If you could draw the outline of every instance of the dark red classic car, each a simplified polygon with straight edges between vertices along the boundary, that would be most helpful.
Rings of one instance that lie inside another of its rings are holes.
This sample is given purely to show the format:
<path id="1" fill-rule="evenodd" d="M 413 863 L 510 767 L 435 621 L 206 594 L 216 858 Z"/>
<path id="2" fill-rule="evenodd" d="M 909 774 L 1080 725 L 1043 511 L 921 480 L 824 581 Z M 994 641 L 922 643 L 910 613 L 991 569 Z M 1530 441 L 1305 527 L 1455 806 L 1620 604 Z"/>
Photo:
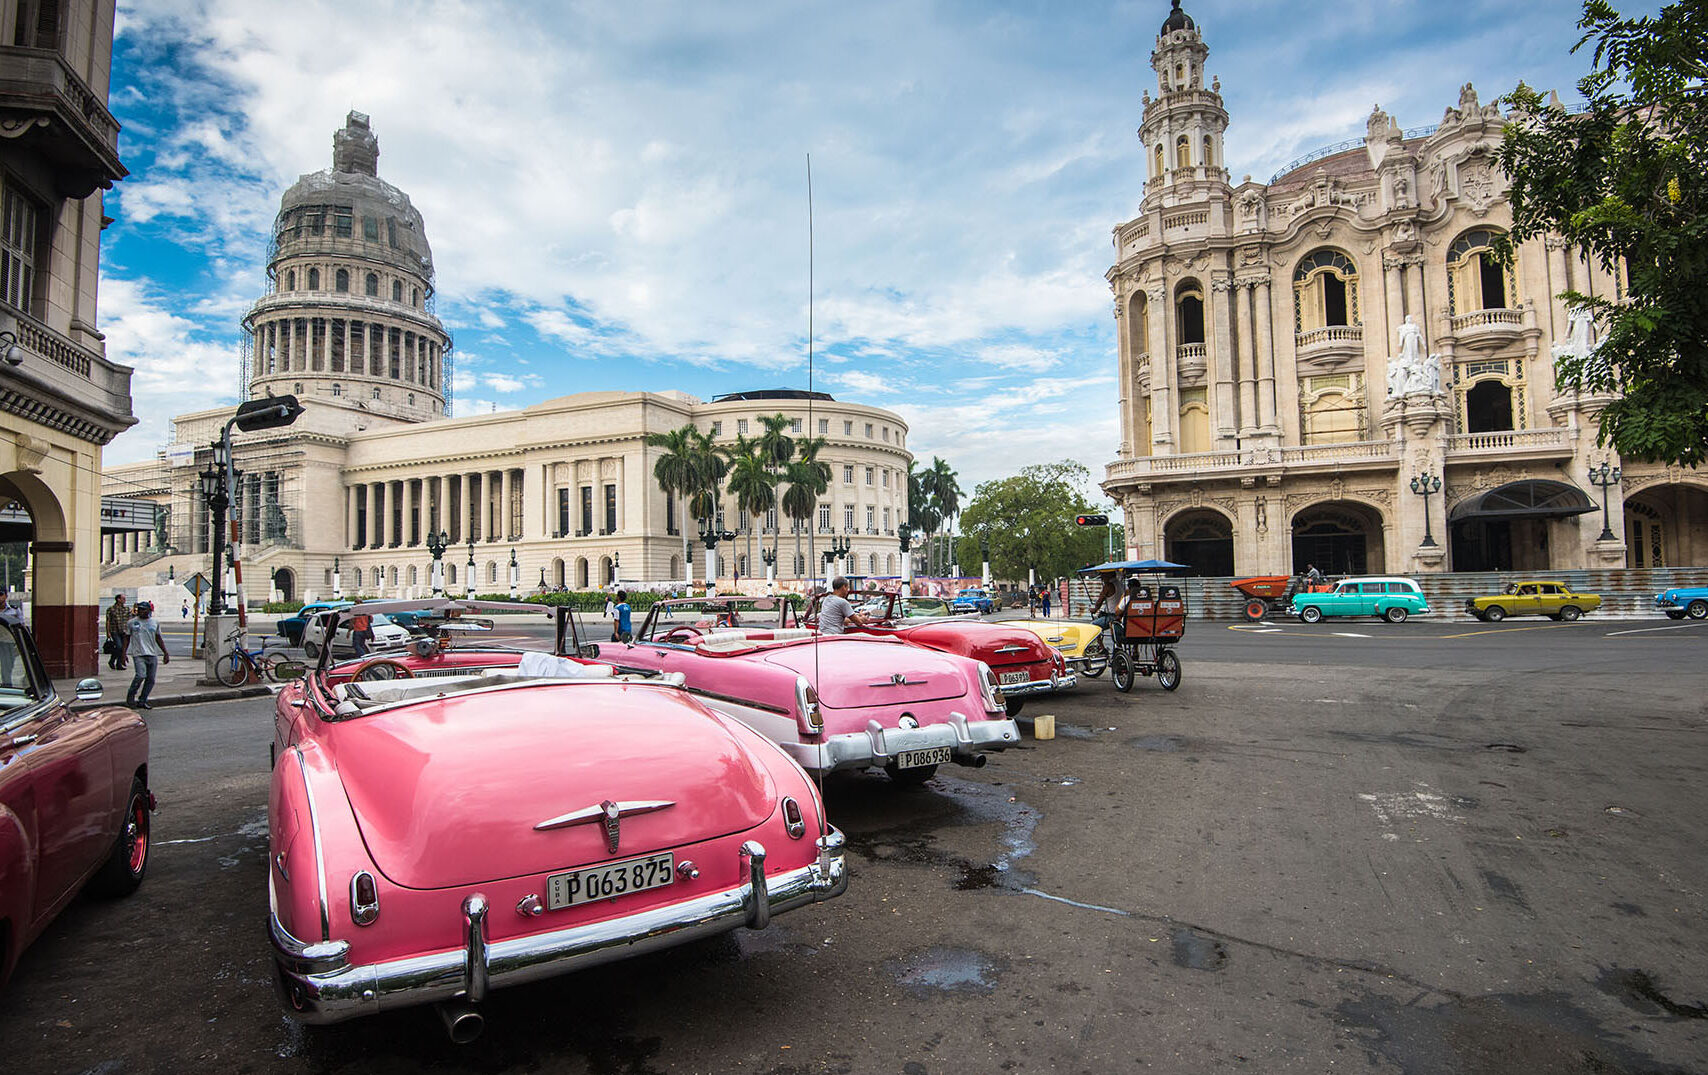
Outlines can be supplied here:
<path id="1" fill-rule="evenodd" d="M 41 934 L 59 912 L 85 887 L 104 895 L 126 895 L 140 886 L 148 863 L 152 799 L 147 787 L 148 731 L 139 714 L 116 705 L 73 710 L 60 698 L 46 675 L 30 633 L 23 627 L 0 623 L 0 987 L 7 981 L 23 949 Z M 77 699 L 88 702 L 100 698 L 100 681 L 88 678 L 78 684 Z"/>
<path id="2" fill-rule="evenodd" d="M 849 596 L 865 622 L 847 626 L 848 633 L 894 637 L 916 646 L 956 654 L 986 663 L 994 673 L 1005 700 L 1007 713 L 1012 717 L 1021 711 L 1026 697 L 1073 688 L 1077 677 L 1068 669 L 1065 659 L 1033 632 L 1001 623 L 950 615 L 939 598 L 914 598 L 890 591 L 867 591 Z M 815 626 L 819 597 L 814 599 L 807 618 L 807 626 Z"/>

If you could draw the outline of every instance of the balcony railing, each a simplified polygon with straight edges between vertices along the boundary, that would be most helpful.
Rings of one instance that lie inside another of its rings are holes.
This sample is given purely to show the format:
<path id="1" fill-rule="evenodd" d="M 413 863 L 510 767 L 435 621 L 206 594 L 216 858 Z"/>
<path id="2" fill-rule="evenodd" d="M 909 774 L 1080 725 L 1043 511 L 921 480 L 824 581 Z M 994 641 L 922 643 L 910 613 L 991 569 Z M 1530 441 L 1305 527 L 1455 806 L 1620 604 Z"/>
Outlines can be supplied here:
<path id="1" fill-rule="evenodd" d="M 1276 449 L 1263 448 L 1141 457 L 1118 461 L 1109 465 L 1106 472 L 1107 480 L 1182 479 L 1214 474 L 1231 474 L 1250 470 L 1299 469 L 1327 466 L 1338 468 L 1361 465 L 1390 466 L 1398 459 L 1396 444 L 1385 439 Z"/>
<path id="2" fill-rule="evenodd" d="M 1362 325 L 1330 325 L 1302 332 L 1296 334 L 1296 347 L 1302 352 L 1310 348 L 1327 344 L 1353 344 L 1361 346 L 1363 338 Z"/>
<path id="3" fill-rule="evenodd" d="M 56 179 L 60 194 L 79 199 L 128 175 L 117 153 L 119 125 L 104 104 L 58 51 L 7 46 L 0 48 L 0 110 L 25 116 L 47 119 L 38 136 L 56 162 Z"/>
<path id="4" fill-rule="evenodd" d="M 1557 451 L 1569 454 L 1572 450 L 1569 429 L 1558 427 L 1539 429 L 1498 431 L 1451 435 L 1447 438 L 1446 449 L 1449 455 L 1467 453 Z"/>
<path id="5" fill-rule="evenodd" d="M 1525 327 L 1525 309 L 1491 309 L 1479 310 L 1450 316 L 1450 324 L 1454 335 L 1478 335 L 1491 332 L 1501 334 L 1518 332 Z"/>
<path id="6" fill-rule="evenodd" d="M 1394 442 L 1386 440 L 1372 440 L 1313 445 L 1281 449 L 1282 465 L 1307 466 L 1325 463 L 1370 462 L 1386 461 L 1396 457 L 1396 447 Z"/>

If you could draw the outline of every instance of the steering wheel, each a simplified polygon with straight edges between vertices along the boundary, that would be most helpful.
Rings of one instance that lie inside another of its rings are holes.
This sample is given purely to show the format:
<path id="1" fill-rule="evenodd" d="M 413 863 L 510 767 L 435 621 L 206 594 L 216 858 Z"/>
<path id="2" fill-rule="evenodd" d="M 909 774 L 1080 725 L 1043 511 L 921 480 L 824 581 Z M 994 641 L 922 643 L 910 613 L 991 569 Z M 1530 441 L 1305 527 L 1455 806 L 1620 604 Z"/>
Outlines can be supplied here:
<path id="1" fill-rule="evenodd" d="M 700 634 L 698 630 L 690 627 L 676 627 L 652 641 L 663 643 L 692 644 L 698 641 Z"/>
<path id="2" fill-rule="evenodd" d="M 415 678 L 415 673 L 408 666 L 393 658 L 376 658 L 361 665 L 352 676 L 352 680 L 359 682 L 384 681 L 395 679 Z"/>

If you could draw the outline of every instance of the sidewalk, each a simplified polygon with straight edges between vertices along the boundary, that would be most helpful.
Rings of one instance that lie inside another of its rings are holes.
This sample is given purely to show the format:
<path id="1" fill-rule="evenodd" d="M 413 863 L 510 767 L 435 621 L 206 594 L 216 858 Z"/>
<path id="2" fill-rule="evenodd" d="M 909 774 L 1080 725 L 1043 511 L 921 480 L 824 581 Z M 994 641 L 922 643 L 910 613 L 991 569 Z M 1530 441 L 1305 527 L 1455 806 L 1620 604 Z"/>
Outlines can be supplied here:
<path id="1" fill-rule="evenodd" d="M 178 644 L 171 643 L 172 662 L 160 665 L 149 701 L 154 708 L 263 696 L 272 693 L 266 685 L 249 685 L 233 689 L 212 681 L 204 682 L 205 668 L 203 660 L 178 652 Z M 90 705 L 123 705 L 134 676 L 134 663 L 121 670 L 108 668 L 106 655 L 101 654 L 98 676 L 104 688 L 98 703 L 72 703 L 74 707 L 86 707 Z M 77 679 L 55 680 L 55 689 L 62 699 L 75 700 Z"/>

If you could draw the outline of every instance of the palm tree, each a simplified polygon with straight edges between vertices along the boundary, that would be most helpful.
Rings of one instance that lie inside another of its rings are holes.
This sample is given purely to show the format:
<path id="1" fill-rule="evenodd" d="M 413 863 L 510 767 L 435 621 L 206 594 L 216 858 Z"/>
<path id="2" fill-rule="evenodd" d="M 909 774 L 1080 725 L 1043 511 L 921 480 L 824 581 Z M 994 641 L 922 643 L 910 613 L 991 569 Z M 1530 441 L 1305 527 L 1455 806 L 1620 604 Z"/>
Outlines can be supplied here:
<path id="1" fill-rule="evenodd" d="M 908 520 L 918 532 L 924 535 L 926 555 L 925 574 L 932 575 L 930 559 L 930 536 L 935 524 L 931 519 L 934 513 L 931 504 L 928 473 L 916 471 L 917 463 L 910 459 L 907 476 L 908 502 Z"/>
<path id="2" fill-rule="evenodd" d="M 956 472 L 940 457 L 933 456 L 932 464 L 927 473 L 931 480 L 930 486 L 933 505 L 946 525 L 951 540 L 949 545 L 952 550 L 953 519 L 958 514 L 960 499 L 964 492 L 958 485 Z"/>
<path id="3" fill-rule="evenodd" d="M 664 448 L 665 452 L 655 461 L 653 475 L 668 499 L 686 497 L 698 487 L 697 457 L 700 433 L 696 426 L 690 423 L 680 428 L 660 433 L 648 433 L 644 440 L 648 446 Z M 692 579 L 692 567 L 689 557 L 687 527 L 682 524 L 686 519 L 678 519 L 682 539 L 684 572 L 688 579 Z"/>
<path id="4" fill-rule="evenodd" d="M 807 437 L 800 440 L 795 446 L 797 458 L 787 466 L 786 476 L 790 486 L 783 496 L 783 511 L 794 521 L 807 524 L 808 530 L 807 565 L 810 573 L 816 552 L 812 522 L 819 500 L 830 487 L 832 472 L 830 466 L 818 459 L 818 454 L 826 445 L 827 437 Z M 800 536 L 798 526 L 796 532 L 796 556 L 800 557 Z"/>
<path id="5" fill-rule="evenodd" d="M 787 467 L 796 454 L 796 442 L 787 434 L 794 420 L 781 413 L 768 416 L 758 416 L 764 431 L 755 439 L 758 451 L 764 459 L 775 484 L 779 476 L 779 471 Z M 773 555 L 775 555 L 780 538 L 780 526 L 773 539 Z"/>
<path id="6" fill-rule="evenodd" d="M 727 450 L 731 462 L 727 485 L 728 492 L 735 496 L 738 510 L 757 522 L 746 529 L 748 573 L 753 574 L 751 558 L 753 545 L 753 531 L 758 521 L 777 504 L 777 478 L 757 441 L 738 434 L 734 444 Z"/>

